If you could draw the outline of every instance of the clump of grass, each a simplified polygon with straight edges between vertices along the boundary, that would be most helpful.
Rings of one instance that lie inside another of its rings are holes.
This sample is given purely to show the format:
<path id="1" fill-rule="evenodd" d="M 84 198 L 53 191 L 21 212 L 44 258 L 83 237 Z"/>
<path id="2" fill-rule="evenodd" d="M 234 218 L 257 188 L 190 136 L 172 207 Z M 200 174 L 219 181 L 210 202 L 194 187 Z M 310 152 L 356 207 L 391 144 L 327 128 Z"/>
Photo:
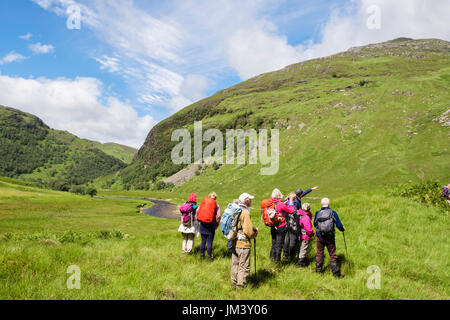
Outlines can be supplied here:
<path id="1" fill-rule="evenodd" d="M 130 235 L 124 233 L 119 230 L 105 230 L 94 232 L 82 233 L 84 232 L 77 232 L 72 230 L 68 230 L 61 233 L 36 232 L 34 233 L 20 233 L 14 234 L 10 233 L 0 234 L 0 240 L 7 241 L 11 240 L 16 241 L 37 241 L 42 244 L 50 244 L 73 243 L 86 243 L 92 240 L 97 239 L 107 240 L 112 239 L 126 239 L 130 238 Z"/>

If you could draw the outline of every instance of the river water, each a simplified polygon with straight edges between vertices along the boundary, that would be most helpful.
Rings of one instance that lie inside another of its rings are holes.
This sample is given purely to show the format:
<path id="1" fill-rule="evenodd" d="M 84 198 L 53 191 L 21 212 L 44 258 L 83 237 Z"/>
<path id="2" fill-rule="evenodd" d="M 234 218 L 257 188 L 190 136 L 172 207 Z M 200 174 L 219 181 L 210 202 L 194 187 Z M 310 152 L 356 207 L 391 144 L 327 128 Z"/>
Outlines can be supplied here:
<path id="1" fill-rule="evenodd" d="M 180 216 L 178 212 L 178 206 L 172 203 L 166 201 L 154 199 L 144 198 L 139 198 L 117 197 L 104 197 L 96 196 L 96 198 L 115 199 L 121 199 L 132 200 L 145 201 L 155 203 L 152 207 L 142 210 L 143 213 L 149 216 L 164 218 L 171 219 L 180 219 Z"/>

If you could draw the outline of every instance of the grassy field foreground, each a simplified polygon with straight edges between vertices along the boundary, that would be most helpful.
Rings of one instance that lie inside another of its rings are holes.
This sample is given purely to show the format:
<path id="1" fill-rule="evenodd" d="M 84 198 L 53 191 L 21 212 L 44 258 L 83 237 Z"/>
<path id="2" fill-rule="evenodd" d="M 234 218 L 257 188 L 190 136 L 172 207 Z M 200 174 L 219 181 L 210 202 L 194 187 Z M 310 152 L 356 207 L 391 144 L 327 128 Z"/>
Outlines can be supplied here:
<path id="1" fill-rule="evenodd" d="M 196 239 L 194 255 L 188 256 L 181 254 L 181 236 L 177 231 L 178 221 L 149 217 L 137 212 L 139 201 L 93 198 L 45 190 L 0 179 L 0 299 L 450 299 L 450 285 L 448 255 L 450 251 L 447 236 L 450 230 L 447 212 L 402 198 L 389 197 L 381 193 L 355 194 L 341 197 L 332 202 L 332 207 L 337 210 L 347 230 L 346 237 L 352 270 L 348 270 L 342 234 L 337 234 L 337 247 L 345 279 L 333 279 L 329 266 L 323 275 L 315 274 L 313 262 L 306 268 L 300 269 L 292 265 L 284 266 L 278 273 L 269 259 L 270 231 L 260 222 L 258 205 L 261 199 L 255 198 L 251 216 L 261 232 L 257 240 L 257 277 L 254 276 L 253 253 L 252 249 L 252 273 L 248 288 L 238 291 L 231 288 L 229 276 L 231 260 L 226 248 L 226 241 L 220 232 L 216 233 L 213 262 L 200 260 L 198 252 L 199 238 Z M 66 284 L 68 278 L 67 267 L 77 265 L 81 271 L 81 289 L 68 290 Z M 366 268 L 374 265 L 380 268 L 381 289 L 369 290 L 366 285 L 371 275 Z M 317 200 L 311 199 L 314 211 L 318 208 Z M 315 253 L 315 244 L 308 255 L 312 259 Z M 218 203 L 223 207 L 229 199 L 224 199 Z"/>

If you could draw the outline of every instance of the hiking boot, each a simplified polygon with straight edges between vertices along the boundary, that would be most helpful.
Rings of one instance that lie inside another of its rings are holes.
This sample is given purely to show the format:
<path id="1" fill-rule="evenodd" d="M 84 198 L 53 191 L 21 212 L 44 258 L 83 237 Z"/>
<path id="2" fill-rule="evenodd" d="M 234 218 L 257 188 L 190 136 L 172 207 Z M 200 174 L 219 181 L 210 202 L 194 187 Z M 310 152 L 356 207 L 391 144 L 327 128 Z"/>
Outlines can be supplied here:
<path id="1" fill-rule="evenodd" d="M 317 273 L 321 273 L 324 271 L 322 270 L 323 264 L 323 260 L 321 261 L 316 261 L 316 266 L 315 270 Z"/>
<path id="2" fill-rule="evenodd" d="M 305 267 L 307 266 L 307 262 L 306 259 L 299 259 L 298 264 L 299 267 Z"/>
<path id="3" fill-rule="evenodd" d="M 202 261 L 205 257 L 205 255 L 204 254 L 200 254 L 200 258 Z"/>
<path id="4" fill-rule="evenodd" d="M 330 261 L 330 265 L 332 270 L 333 275 L 338 278 L 342 278 L 345 276 L 341 274 L 340 270 L 340 266 L 338 262 L 339 261 Z"/>
<path id="5" fill-rule="evenodd" d="M 214 257 L 212 256 L 208 256 L 208 258 L 210 261 L 214 261 Z"/>

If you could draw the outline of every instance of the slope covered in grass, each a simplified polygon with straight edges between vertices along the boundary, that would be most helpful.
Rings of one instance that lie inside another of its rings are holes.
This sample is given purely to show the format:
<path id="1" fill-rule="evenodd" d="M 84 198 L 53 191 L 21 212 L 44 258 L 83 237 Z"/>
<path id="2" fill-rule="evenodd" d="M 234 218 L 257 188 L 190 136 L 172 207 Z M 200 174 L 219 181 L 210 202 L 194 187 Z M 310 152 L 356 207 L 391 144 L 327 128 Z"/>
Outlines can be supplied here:
<path id="1" fill-rule="evenodd" d="M 313 263 L 303 270 L 289 264 L 277 272 L 269 260 L 270 232 L 260 221 L 258 207 L 261 197 L 256 198 L 252 207 L 252 220 L 261 229 L 257 242 L 257 277 L 251 275 L 248 288 L 238 291 L 231 289 L 229 276 L 231 261 L 226 248 L 226 239 L 218 232 L 214 244 L 215 261 L 200 261 L 198 251 L 199 240 L 197 238 L 193 256 L 181 254 L 181 236 L 177 231 L 178 221 L 145 216 L 136 212 L 137 201 L 108 199 L 97 199 L 41 189 L 31 186 L 15 184 L 13 180 L 1 179 L 0 185 L 0 299 L 450 299 L 450 285 L 447 235 L 449 231 L 449 216 L 442 210 L 403 198 L 393 197 L 381 192 L 358 193 L 333 199 L 332 207 L 339 212 L 342 221 L 347 229 L 346 238 L 351 265 L 350 272 L 347 266 L 342 235 L 337 235 L 338 254 L 346 277 L 340 280 L 333 278 L 329 269 L 322 275 L 315 274 Z M 77 265 L 81 271 L 81 290 L 67 290 L 66 283 L 68 278 L 67 267 Z M 367 267 L 376 265 L 381 269 L 381 289 L 369 290 L 366 285 L 371 274 L 367 273 Z M 318 209 L 318 201 L 309 197 L 313 210 Z M 231 199 L 221 197 L 219 203 L 223 208 Z M 315 250 L 313 244 L 308 257 L 313 258 Z M 187 194 L 177 194 L 184 199 Z M 254 269 L 252 254 L 252 275 Z M 328 265 L 328 255 L 324 264 Z"/>
<path id="2" fill-rule="evenodd" d="M 237 184 L 240 190 L 258 193 L 276 186 L 284 187 L 293 182 L 301 186 L 321 184 L 330 192 L 343 194 L 349 191 L 366 190 L 395 183 L 435 179 L 447 184 L 450 178 L 449 128 L 450 43 L 435 39 L 416 40 L 399 39 L 394 41 L 354 48 L 340 54 L 295 64 L 278 71 L 261 75 L 219 92 L 184 109 L 156 125 L 149 134 L 146 141 L 135 157 L 135 162 L 112 179 L 111 188 L 144 189 L 153 186 L 162 177 L 167 177 L 180 170 L 183 166 L 173 164 L 170 158 L 172 149 L 178 142 L 170 142 L 172 132 L 179 128 L 187 128 L 192 134 L 194 121 L 202 121 L 203 129 L 216 128 L 224 132 L 228 129 L 246 129 L 275 128 L 280 130 L 280 168 L 277 176 L 260 176 L 261 164 L 244 166 L 226 165 L 217 170 L 206 170 L 176 191 L 187 191 L 198 187 L 202 191 L 214 189 L 225 193 Z M 209 144 L 204 141 L 203 148 Z"/>
<path id="3" fill-rule="evenodd" d="M 42 120 L 33 115 L 11 108 L 0 106 L 0 175 L 21 178 L 60 190 L 68 190 L 70 186 L 84 184 L 98 177 L 112 173 L 127 166 L 120 158 L 128 161 L 133 153 L 125 147 L 118 145 L 103 145 L 99 143 L 79 138 L 67 132 L 52 129 L 45 125 Z"/>

